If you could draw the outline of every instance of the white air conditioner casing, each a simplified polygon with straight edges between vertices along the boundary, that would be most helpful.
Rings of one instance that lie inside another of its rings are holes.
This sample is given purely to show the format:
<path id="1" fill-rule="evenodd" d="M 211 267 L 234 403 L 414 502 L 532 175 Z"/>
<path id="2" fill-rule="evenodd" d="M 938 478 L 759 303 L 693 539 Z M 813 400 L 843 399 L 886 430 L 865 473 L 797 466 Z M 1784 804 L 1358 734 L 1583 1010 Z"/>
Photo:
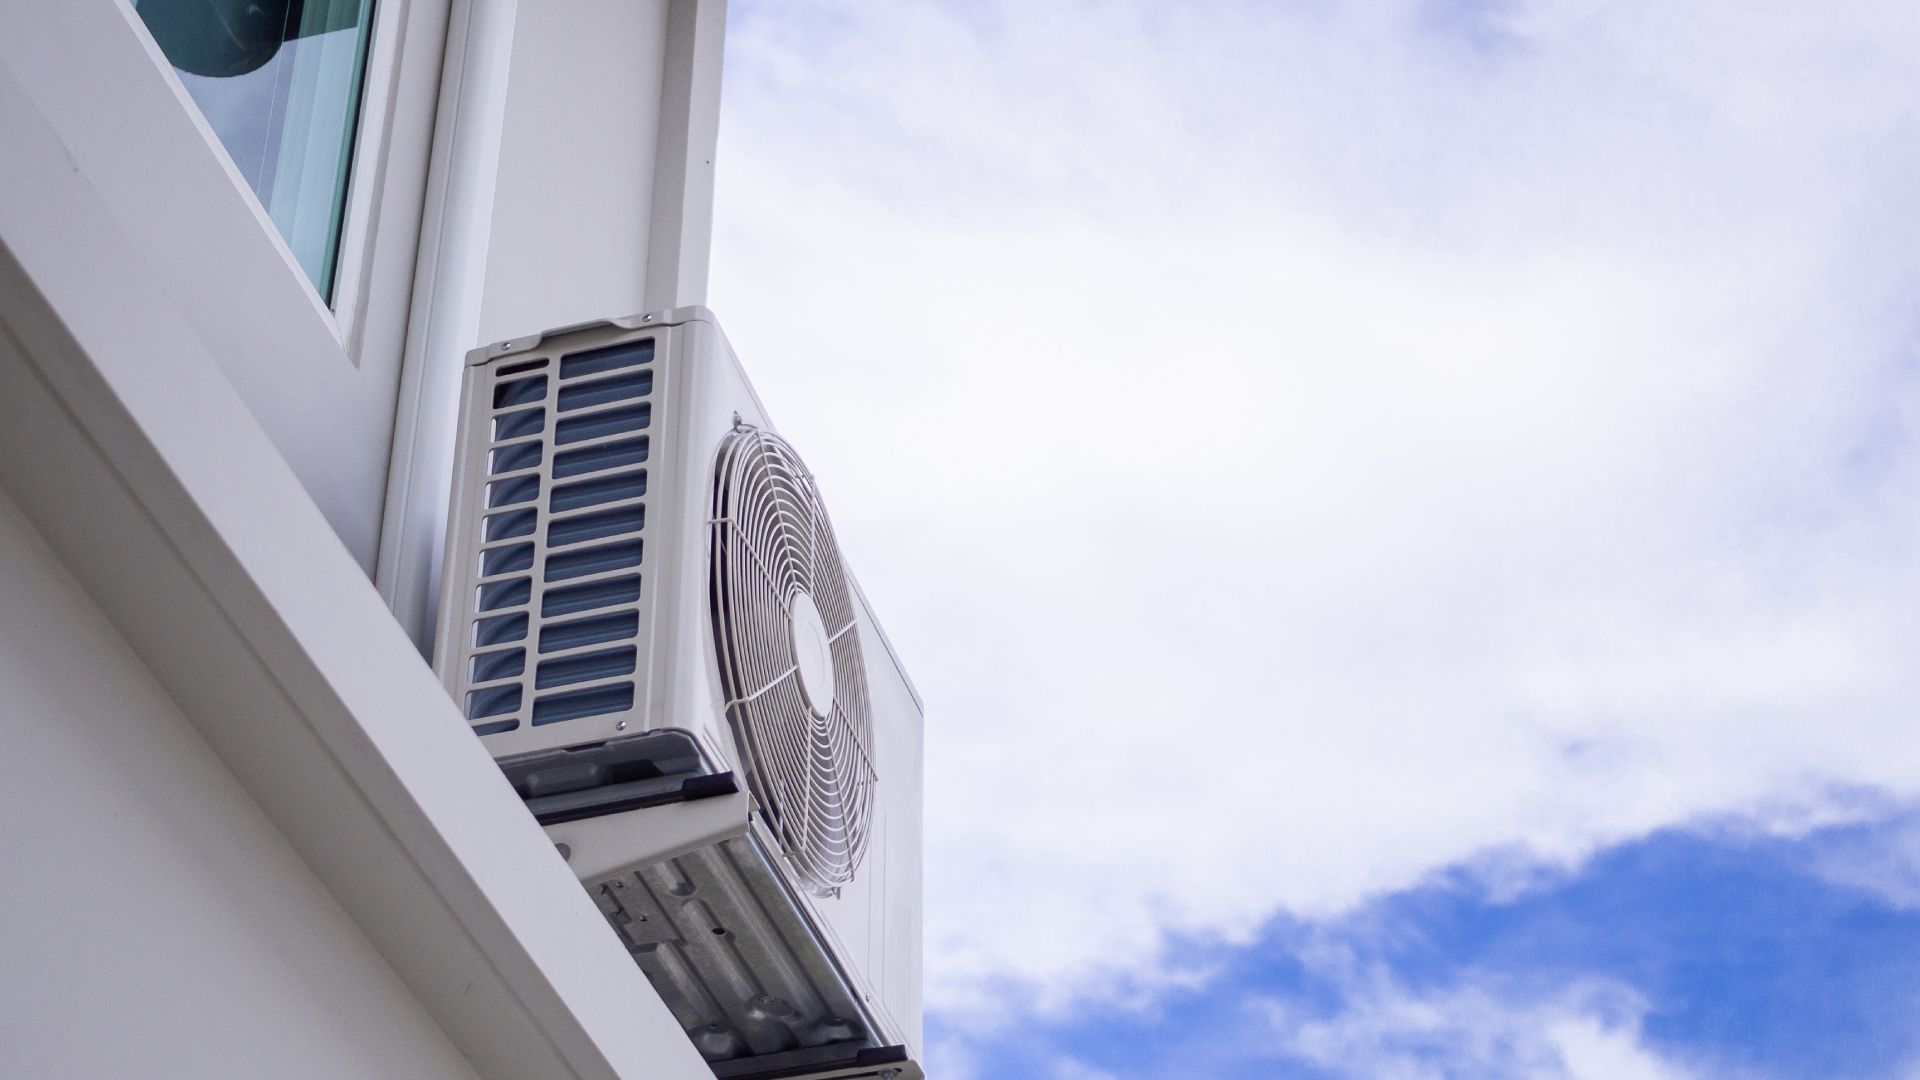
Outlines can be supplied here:
<path id="1" fill-rule="evenodd" d="M 437 673 L 720 1078 L 920 1076 L 921 703 L 838 554 L 824 516 L 805 517 L 814 482 L 776 433 L 710 312 L 689 308 L 568 327 L 477 349 L 468 357 L 435 661 Z M 757 586 L 765 521 L 789 530 L 791 518 L 811 530 L 763 577 L 779 608 L 740 599 Z M 811 744 L 769 742 L 775 708 L 794 714 Z M 779 481 L 753 508 L 732 475 Z M 746 636 L 764 652 L 740 658 Z"/>

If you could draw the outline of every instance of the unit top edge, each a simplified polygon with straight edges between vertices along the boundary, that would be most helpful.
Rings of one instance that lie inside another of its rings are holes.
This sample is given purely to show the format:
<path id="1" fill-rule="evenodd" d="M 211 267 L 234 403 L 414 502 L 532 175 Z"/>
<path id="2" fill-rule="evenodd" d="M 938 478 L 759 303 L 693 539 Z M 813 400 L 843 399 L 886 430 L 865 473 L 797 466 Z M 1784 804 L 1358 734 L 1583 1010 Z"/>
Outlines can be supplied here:
<path id="1" fill-rule="evenodd" d="M 548 329 L 532 335 L 518 336 L 478 347 L 467 353 L 465 362 L 469 366 L 483 365 L 510 356 L 540 351 L 551 340 L 590 330 L 609 328 L 626 331 L 677 326 L 695 322 L 703 322 L 717 326 L 717 320 L 711 311 L 702 305 L 689 306 L 597 320 L 590 320 Z"/>

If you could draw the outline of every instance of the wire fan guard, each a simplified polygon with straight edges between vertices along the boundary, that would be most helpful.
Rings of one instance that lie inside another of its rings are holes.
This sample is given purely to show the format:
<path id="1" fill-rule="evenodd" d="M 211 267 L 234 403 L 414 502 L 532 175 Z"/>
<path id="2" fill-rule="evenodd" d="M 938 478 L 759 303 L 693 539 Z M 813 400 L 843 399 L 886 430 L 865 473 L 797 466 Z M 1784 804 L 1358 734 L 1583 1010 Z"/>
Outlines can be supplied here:
<path id="1" fill-rule="evenodd" d="M 872 722 L 853 604 L 844 566 L 816 485 L 792 447 L 777 436 L 738 422 L 721 444 L 714 485 L 711 598 L 716 649 L 731 723 L 751 788 L 787 856 L 811 891 L 824 896 L 852 879 L 864 852 L 872 818 Z"/>

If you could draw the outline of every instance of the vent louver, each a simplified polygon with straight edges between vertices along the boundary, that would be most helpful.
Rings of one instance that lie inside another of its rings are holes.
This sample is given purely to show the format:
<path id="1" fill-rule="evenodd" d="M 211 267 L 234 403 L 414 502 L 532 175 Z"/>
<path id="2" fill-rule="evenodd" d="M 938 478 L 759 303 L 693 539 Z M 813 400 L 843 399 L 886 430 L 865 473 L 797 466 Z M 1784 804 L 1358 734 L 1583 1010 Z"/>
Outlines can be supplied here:
<path id="1" fill-rule="evenodd" d="M 850 591 L 841 557 L 813 479 L 789 444 L 769 432 L 738 423 L 721 445 L 714 482 L 711 578 L 712 623 L 730 720 L 754 793 L 788 857 L 810 890 L 824 895 L 851 880 L 864 852 L 872 810 L 872 733 L 867 688 Z"/>
<path id="2" fill-rule="evenodd" d="M 466 600 L 475 654 L 465 672 L 465 714 L 480 735 L 622 711 L 633 706 L 642 557 L 644 541 L 655 341 L 649 338 L 561 356 L 502 365 L 490 375 L 485 492 L 476 534 L 479 538 L 475 586 Z"/>

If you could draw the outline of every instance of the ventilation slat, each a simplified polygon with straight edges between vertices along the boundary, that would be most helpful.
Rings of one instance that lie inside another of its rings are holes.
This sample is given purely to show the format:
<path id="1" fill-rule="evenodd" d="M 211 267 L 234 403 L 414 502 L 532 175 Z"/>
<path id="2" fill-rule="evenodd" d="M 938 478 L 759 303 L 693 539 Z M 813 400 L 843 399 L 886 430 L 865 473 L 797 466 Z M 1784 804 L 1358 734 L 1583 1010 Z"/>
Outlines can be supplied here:
<path id="1" fill-rule="evenodd" d="M 631 674 L 635 670 L 637 653 L 633 646 L 623 648 L 575 655 L 559 659 L 542 660 L 536 670 L 535 686 L 539 689 L 598 680 Z"/>
<path id="2" fill-rule="evenodd" d="M 474 655 L 471 665 L 470 681 L 477 684 L 518 676 L 525 671 L 526 656 L 523 647 Z"/>
<path id="3" fill-rule="evenodd" d="M 489 483 L 487 489 L 487 504 L 489 508 L 504 506 L 531 501 L 538 497 L 540 485 L 539 477 L 535 475 L 527 475 Z"/>
<path id="4" fill-rule="evenodd" d="M 544 374 L 530 377 L 500 382 L 494 387 L 493 406 L 497 409 L 528 404 L 545 399 L 548 380 Z"/>
<path id="5" fill-rule="evenodd" d="M 637 538 L 563 553 L 554 553 L 547 556 L 543 579 L 549 582 L 586 576 L 640 565 L 642 554 L 642 541 Z"/>
<path id="6" fill-rule="evenodd" d="M 653 375 L 651 369 L 617 375 L 609 378 L 565 386 L 560 391 L 558 397 L 558 410 L 564 412 L 646 396 L 652 391 Z"/>
<path id="7" fill-rule="evenodd" d="M 524 639 L 527 635 L 529 620 L 525 612 L 508 615 L 488 617 L 478 620 L 475 627 L 475 644 L 482 647 L 496 645 Z"/>
<path id="8" fill-rule="evenodd" d="M 626 611 L 543 625 L 539 632 L 538 651 L 545 654 L 607 642 L 634 638 L 638 631 L 638 617 L 636 612 Z"/>
<path id="9" fill-rule="evenodd" d="M 514 375 L 546 368 L 549 362 L 548 358 L 542 357 L 503 366 L 495 372 L 496 378 L 503 378 Z"/>
<path id="10" fill-rule="evenodd" d="M 541 600 L 541 614 L 543 618 L 571 614 L 637 600 L 640 589 L 640 578 L 636 573 L 608 579 L 548 590 Z"/>
<path id="11" fill-rule="evenodd" d="M 536 697 L 533 709 L 532 723 L 537 726 L 586 717 L 630 710 L 634 700 L 634 689 L 631 683 L 559 693 Z"/>
<path id="12" fill-rule="evenodd" d="M 538 440 L 507 445 L 492 451 L 490 458 L 489 473 L 495 475 L 536 467 L 541 464 L 544 447 Z"/>
<path id="13" fill-rule="evenodd" d="M 605 510 L 593 511 L 551 521 L 547 533 L 548 547 L 560 547 L 640 531 L 644 524 L 644 505 L 629 505 Z"/>
<path id="14" fill-rule="evenodd" d="M 498 442 L 538 434 L 545 429 L 545 408 L 535 408 L 503 414 L 495 418 L 493 424 L 493 441 Z"/>
<path id="15" fill-rule="evenodd" d="M 521 706 L 522 688 L 515 683 L 503 686 L 471 691 L 467 696 L 466 715 L 469 720 L 479 719 L 517 712 Z"/>
<path id="16" fill-rule="evenodd" d="M 520 577 L 479 586 L 477 604 L 478 610 L 483 612 L 518 606 L 527 603 L 531 596 L 531 578 Z"/>
<path id="17" fill-rule="evenodd" d="M 562 419 L 555 426 L 555 440 L 557 444 L 566 445 L 590 439 L 644 429 L 649 425 L 651 417 L 651 402 L 642 401 L 636 404 L 618 407 Z"/>
<path id="18" fill-rule="evenodd" d="M 633 438 L 616 440 L 561 452 L 555 455 L 552 474 L 557 479 L 645 462 L 649 452 L 648 437 L 643 435 Z"/>
<path id="19" fill-rule="evenodd" d="M 482 550 L 479 566 L 479 576 L 487 577 L 531 569 L 534 559 L 534 545 L 528 542 Z"/>
<path id="20" fill-rule="evenodd" d="M 639 499 L 645 495 L 647 488 L 647 474 L 644 470 L 594 478 L 556 486 L 549 496 L 549 511 L 556 513 L 604 503 Z"/>
<path id="21" fill-rule="evenodd" d="M 485 521 L 485 538 L 488 542 L 532 534 L 535 529 L 537 518 L 537 511 L 530 509 L 491 514 Z"/>
<path id="22" fill-rule="evenodd" d="M 568 355 L 561 360 L 560 377 L 563 381 L 650 362 L 654 355 L 654 339 L 648 338 Z"/>

